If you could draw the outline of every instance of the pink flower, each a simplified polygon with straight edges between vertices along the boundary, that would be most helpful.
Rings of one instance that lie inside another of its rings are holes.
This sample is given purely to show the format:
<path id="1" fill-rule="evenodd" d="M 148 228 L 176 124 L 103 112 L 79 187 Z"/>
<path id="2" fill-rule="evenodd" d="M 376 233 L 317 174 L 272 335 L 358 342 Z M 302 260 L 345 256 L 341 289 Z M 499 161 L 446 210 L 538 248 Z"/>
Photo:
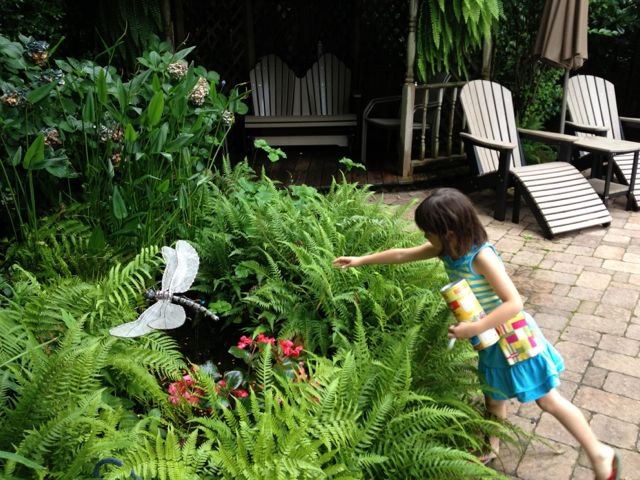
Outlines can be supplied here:
<path id="1" fill-rule="evenodd" d="M 179 398 L 176 396 L 170 396 L 168 400 L 169 400 L 169 402 L 175 405 L 177 405 L 179 401 Z"/>
<path id="2" fill-rule="evenodd" d="M 236 389 L 231 391 L 231 394 L 236 397 L 240 398 L 244 398 L 248 397 L 248 393 L 246 390 L 242 389 Z"/>
<path id="3" fill-rule="evenodd" d="M 178 389 L 176 385 L 176 383 L 171 383 L 168 388 L 168 393 L 172 396 L 174 396 L 178 394 Z"/>
<path id="4" fill-rule="evenodd" d="M 183 378 L 184 383 L 188 386 L 194 385 L 195 382 L 193 380 L 191 376 L 187 374 L 188 375 L 184 375 Z"/>
<path id="5" fill-rule="evenodd" d="M 218 383 L 219 386 L 221 387 L 225 387 L 226 385 L 226 381 L 223 379 L 221 379 Z"/>
<path id="6" fill-rule="evenodd" d="M 248 346 L 250 346 L 253 344 L 253 340 L 251 338 L 244 336 L 243 335 L 240 339 L 240 340 L 237 345 L 238 348 L 243 349 Z"/>
<path id="7" fill-rule="evenodd" d="M 261 333 L 261 335 L 260 333 L 256 339 L 256 342 L 260 343 L 264 343 L 268 344 L 275 345 L 275 338 L 267 337 Z"/>

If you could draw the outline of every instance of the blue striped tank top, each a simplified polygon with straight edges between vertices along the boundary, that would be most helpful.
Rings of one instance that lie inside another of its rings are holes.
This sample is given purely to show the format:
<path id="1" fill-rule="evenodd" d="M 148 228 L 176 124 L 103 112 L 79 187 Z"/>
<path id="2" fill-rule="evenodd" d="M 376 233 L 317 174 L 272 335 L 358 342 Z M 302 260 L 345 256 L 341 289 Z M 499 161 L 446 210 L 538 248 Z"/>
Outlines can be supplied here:
<path id="1" fill-rule="evenodd" d="M 494 246 L 488 242 L 486 242 L 479 246 L 475 245 L 461 257 L 457 259 L 453 259 L 447 255 L 441 257 L 447 274 L 452 282 L 462 279 L 466 279 L 476 297 L 486 313 L 489 313 L 503 302 L 497 295 L 484 276 L 480 275 L 474 271 L 472 263 L 476 255 L 484 248 L 491 248 L 496 254 L 500 258 Z"/>

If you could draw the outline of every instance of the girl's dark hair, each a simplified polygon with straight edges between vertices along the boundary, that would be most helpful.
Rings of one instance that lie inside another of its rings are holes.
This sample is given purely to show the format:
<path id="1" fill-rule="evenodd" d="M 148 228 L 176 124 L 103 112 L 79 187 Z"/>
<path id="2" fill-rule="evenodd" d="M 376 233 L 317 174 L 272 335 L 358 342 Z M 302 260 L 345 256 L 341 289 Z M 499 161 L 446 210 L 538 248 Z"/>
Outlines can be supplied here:
<path id="1" fill-rule="evenodd" d="M 419 205 L 415 211 L 415 223 L 423 232 L 437 235 L 442 242 L 443 250 L 441 254 L 447 254 L 454 258 L 458 258 L 465 254 L 473 245 L 480 245 L 487 241 L 487 234 L 469 198 L 458 190 L 451 188 L 440 188 L 431 192 Z"/>

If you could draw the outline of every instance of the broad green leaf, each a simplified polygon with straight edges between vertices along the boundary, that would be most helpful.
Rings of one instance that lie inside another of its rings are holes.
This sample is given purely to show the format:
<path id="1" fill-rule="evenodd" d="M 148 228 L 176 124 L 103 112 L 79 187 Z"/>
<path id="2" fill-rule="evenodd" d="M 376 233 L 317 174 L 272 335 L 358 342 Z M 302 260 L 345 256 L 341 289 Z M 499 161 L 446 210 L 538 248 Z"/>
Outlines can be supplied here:
<path id="1" fill-rule="evenodd" d="M 116 219 L 121 220 L 127 217 L 128 213 L 124 200 L 121 194 L 118 186 L 114 186 L 113 194 L 112 199 L 112 203 L 113 213 Z"/>
<path id="2" fill-rule="evenodd" d="M 151 51 L 149 55 L 149 60 L 151 64 L 154 68 L 157 68 L 161 60 L 161 58 L 157 51 Z"/>
<path id="3" fill-rule="evenodd" d="M 44 159 L 44 136 L 41 132 L 28 148 L 23 161 L 23 167 L 26 169 L 31 169 L 34 162 L 42 162 Z"/>
<path id="4" fill-rule="evenodd" d="M 154 74 L 152 78 L 152 83 L 151 81 L 153 91 L 156 92 L 162 92 L 162 84 L 158 76 Z"/>
<path id="5" fill-rule="evenodd" d="M 164 95 L 161 91 L 155 93 L 150 102 L 146 112 L 148 125 L 153 126 L 157 124 L 161 119 L 164 108 Z"/>
<path id="6" fill-rule="evenodd" d="M 164 151 L 171 152 L 175 152 L 179 150 L 184 146 L 190 143 L 193 139 L 194 135 L 189 133 L 180 133 L 177 138 L 167 144 Z"/>
<path id="7" fill-rule="evenodd" d="M 93 123 L 95 119 L 95 102 L 93 92 L 89 92 L 86 97 L 83 108 L 82 118 L 85 123 Z"/>
<path id="8" fill-rule="evenodd" d="M 127 124 L 124 134 L 124 140 L 128 143 L 132 143 L 136 141 L 138 137 L 138 136 L 132 124 Z"/>
<path id="9" fill-rule="evenodd" d="M 158 192 L 165 193 L 168 191 L 169 185 L 169 180 L 167 179 L 165 179 L 157 185 L 156 189 Z"/>
<path id="10" fill-rule="evenodd" d="M 32 169 L 38 169 L 43 168 L 52 175 L 58 178 L 73 178 L 78 176 L 78 173 L 74 171 L 69 159 L 64 150 L 58 150 L 58 156 L 46 158 L 41 162 L 34 162 L 32 165 Z M 37 167 L 36 164 L 42 164 Z"/>
<path id="11" fill-rule="evenodd" d="M 47 96 L 56 85 L 56 82 L 50 82 L 29 92 L 26 97 L 29 103 L 34 104 L 38 102 Z"/>
<path id="12" fill-rule="evenodd" d="M 88 248 L 90 252 L 94 253 L 102 251 L 106 245 L 105 236 L 103 230 L 98 225 L 92 232 L 88 242 Z"/>
<path id="13" fill-rule="evenodd" d="M 245 361 L 249 359 L 251 356 L 250 352 L 244 349 L 242 349 L 236 346 L 232 346 L 228 351 L 231 355 L 239 359 L 245 360 Z"/>
<path id="14" fill-rule="evenodd" d="M 46 470 L 45 467 L 21 455 L 10 452 L 4 451 L 0 451 L 0 458 L 1 458 L 21 464 L 29 468 L 36 470 Z"/>
<path id="15" fill-rule="evenodd" d="M 128 105 L 128 101 L 127 90 L 123 84 L 119 79 L 116 85 L 116 97 L 118 101 L 120 107 L 120 111 L 124 114 L 126 111 Z"/>
<path id="16" fill-rule="evenodd" d="M 97 99 L 101 104 L 105 104 L 107 100 L 107 90 L 106 77 L 104 69 L 100 69 L 97 76 L 96 81 L 96 85 Z"/>
<path id="17" fill-rule="evenodd" d="M 15 167 L 19 164 L 22 158 L 22 148 L 20 145 L 14 153 L 10 160 L 10 165 Z"/>
<path id="18" fill-rule="evenodd" d="M 159 153 L 164 150 L 165 145 L 169 130 L 169 125 L 165 121 L 161 127 L 156 129 L 151 133 L 150 138 L 149 147 L 149 151 L 153 153 Z"/>
<path id="19" fill-rule="evenodd" d="M 74 178 L 80 175 L 75 171 L 73 169 L 69 161 L 67 156 L 66 156 L 51 158 L 53 159 L 47 159 L 47 165 L 44 167 L 48 173 L 58 178 Z"/>
<path id="20" fill-rule="evenodd" d="M 181 50 L 180 50 L 174 54 L 173 53 L 172 60 L 174 62 L 183 59 L 196 47 L 194 46 L 183 49 Z"/>
<path id="21" fill-rule="evenodd" d="M 183 183 L 178 191 L 178 207 L 181 209 L 185 209 L 188 207 L 189 199 L 186 187 Z"/>
<path id="22" fill-rule="evenodd" d="M 239 388 L 242 384 L 244 379 L 243 375 L 240 371 L 236 370 L 232 370 L 224 373 L 224 378 L 227 387 L 231 389 L 235 389 Z"/>

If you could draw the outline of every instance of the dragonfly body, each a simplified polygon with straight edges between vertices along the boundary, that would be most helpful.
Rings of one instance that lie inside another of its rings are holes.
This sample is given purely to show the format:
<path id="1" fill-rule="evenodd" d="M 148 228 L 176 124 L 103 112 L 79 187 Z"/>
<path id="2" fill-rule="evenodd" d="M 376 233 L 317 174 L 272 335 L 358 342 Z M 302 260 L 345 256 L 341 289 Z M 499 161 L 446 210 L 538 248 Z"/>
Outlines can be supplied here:
<path id="1" fill-rule="evenodd" d="M 171 329 L 180 327 L 186 321 L 186 314 L 183 306 L 187 306 L 203 313 L 214 320 L 218 320 L 217 316 L 201 305 L 190 299 L 174 294 L 186 292 L 191 286 L 197 273 L 199 265 L 199 257 L 194 248 L 187 241 L 177 240 L 175 249 L 166 246 L 162 248 L 162 254 L 166 264 L 165 270 L 163 274 L 161 290 L 148 289 L 145 293 L 146 298 L 157 301 L 142 313 L 137 320 L 120 325 L 109 330 L 112 335 L 122 337 L 136 337 L 150 332 L 156 329 Z"/>
<path id="2" fill-rule="evenodd" d="M 145 298 L 150 300 L 165 301 L 170 301 L 177 304 L 188 307 L 201 313 L 216 321 L 220 319 L 208 309 L 197 302 L 189 298 L 177 295 L 170 295 L 169 292 L 160 290 L 148 289 L 145 293 Z"/>

